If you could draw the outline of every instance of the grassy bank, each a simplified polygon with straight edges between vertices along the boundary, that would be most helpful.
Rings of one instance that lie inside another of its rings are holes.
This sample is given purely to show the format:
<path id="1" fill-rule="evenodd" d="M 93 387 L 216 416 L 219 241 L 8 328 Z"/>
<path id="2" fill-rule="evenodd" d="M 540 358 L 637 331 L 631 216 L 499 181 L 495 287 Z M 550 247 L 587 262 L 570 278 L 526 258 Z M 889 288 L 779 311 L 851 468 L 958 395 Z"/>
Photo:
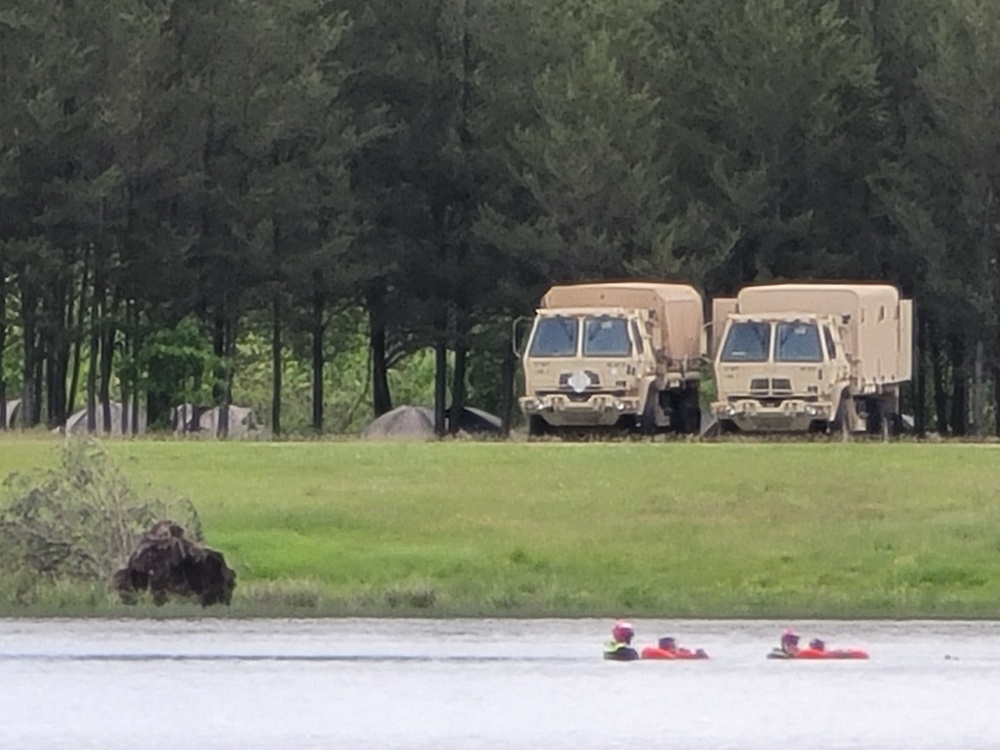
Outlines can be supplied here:
<path id="1" fill-rule="evenodd" d="M 208 543 L 224 552 L 239 576 L 232 614 L 573 616 L 744 617 L 1000 617 L 1000 448 L 973 445 L 624 443 L 572 445 L 511 443 L 374 444 L 355 442 L 262 444 L 138 441 L 107 444 L 131 479 L 189 496 L 199 509 Z M 55 442 L 48 439 L 1 437 L 0 475 L 56 462 Z M 98 590 L 56 593 L 36 611 L 122 611 Z M 199 611 L 178 606 L 163 613 Z"/>

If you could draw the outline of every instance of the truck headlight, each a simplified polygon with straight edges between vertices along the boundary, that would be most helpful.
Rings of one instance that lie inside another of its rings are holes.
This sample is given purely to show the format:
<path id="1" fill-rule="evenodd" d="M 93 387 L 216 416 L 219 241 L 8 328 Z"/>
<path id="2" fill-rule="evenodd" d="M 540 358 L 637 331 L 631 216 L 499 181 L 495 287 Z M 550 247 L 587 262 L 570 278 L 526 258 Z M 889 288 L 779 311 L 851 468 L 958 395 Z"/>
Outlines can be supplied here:
<path id="1" fill-rule="evenodd" d="M 615 399 L 613 403 L 614 407 L 617 411 L 623 411 L 626 405 L 619 399 Z"/>

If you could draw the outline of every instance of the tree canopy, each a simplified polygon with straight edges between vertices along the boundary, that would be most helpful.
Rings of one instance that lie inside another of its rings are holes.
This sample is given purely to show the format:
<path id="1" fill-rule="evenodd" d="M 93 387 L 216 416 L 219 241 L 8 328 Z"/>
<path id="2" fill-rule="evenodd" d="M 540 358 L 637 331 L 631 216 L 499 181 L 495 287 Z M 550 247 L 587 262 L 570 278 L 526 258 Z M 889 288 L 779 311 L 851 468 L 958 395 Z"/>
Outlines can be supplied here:
<path id="1" fill-rule="evenodd" d="M 413 391 L 392 374 L 403 361 L 433 372 L 439 431 L 448 404 L 504 408 L 512 319 L 527 314 L 550 283 L 636 276 L 691 281 L 711 297 L 768 278 L 890 280 L 917 301 L 919 344 L 916 382 L 906 397 L 921 426 L 952 433 L 1000 428 L 1000 254 L 997 201 L 1000 178 L 1000 20 L 990 0 L 635 0 L 410 0 L 143 0 L 79 5 L 55 0 L 5 0 L 0 10 L 0 425 L 7 426 L 6 401 L 18 399 L 21 425 L 61 425 L 79 402 L 97 410 L 114 397 L 162 424 L 170 407 L 191 399 L 225 407 L 250 383 L 267 382 L 272 429 L 344 429 L 362 413 L 381 414 Z M 359 399 L 328 396 L 343 381 Z"/>

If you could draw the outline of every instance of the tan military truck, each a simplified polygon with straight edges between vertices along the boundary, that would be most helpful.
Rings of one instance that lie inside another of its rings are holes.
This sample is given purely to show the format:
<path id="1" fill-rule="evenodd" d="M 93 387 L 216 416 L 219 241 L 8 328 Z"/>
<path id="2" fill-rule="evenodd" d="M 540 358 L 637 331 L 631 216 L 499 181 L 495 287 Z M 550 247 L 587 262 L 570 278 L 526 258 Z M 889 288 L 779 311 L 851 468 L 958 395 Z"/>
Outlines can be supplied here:
<path id="1" fill-rule="evenodd" d="M 736 298 L 713 299 L 713 335 L 714 367 L 718 396 L 711 408 L 723 431 L 780 432 L 843 430 L 849 432 L 897 432 L 900 428 L 900 386 L 912 378 L 912 302 L 901 298 L 897 287 L 883 284 L 836 284 L 790 283 L 745 287 Z"/>
<path id="2" fill-rule="evenodd" d="M 690 285 L 669 283 L 621 282 L 554 286 L 542 298 L 522 357 L 526 395 L 518 400 L 533 436 L 565 429 L 622 427 L 650 434 L 667 429 L 687 434 L 699 431 L 701 416 L 699 401 L 700 364 L 705 356 L 702 295 Z"/>

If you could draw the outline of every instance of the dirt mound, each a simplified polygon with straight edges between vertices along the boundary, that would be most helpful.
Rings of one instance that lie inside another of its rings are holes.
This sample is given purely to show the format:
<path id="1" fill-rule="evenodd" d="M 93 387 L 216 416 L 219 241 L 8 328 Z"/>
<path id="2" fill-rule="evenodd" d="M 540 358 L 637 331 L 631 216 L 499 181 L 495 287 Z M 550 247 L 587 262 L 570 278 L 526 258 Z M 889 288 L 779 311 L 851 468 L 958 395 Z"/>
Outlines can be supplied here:
<path id="1" fill-rule="evenodd" d="M 124 603 L 135 604 L 141 591 L 149 590 L 157 606 L 164 604 L 170 595 L 186 598 L 197 598 L 204 607 L 214 604 L 229 604 L 236 584 L 236 572 L 227 566 L 221 553 L 204 547 L 186 538 L 182 527 L 167 519 L 157 523 L 143 535 L 124 568 L 114 574 L 113 585 Z"/>

